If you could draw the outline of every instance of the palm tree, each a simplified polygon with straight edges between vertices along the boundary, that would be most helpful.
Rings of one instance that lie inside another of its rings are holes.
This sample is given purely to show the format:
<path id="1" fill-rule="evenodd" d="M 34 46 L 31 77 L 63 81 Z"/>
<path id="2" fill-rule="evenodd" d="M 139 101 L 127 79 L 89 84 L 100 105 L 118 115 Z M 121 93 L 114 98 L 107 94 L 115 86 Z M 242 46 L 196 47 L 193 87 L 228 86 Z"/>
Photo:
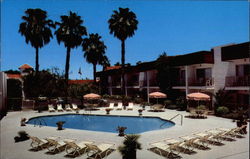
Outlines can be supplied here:
<path id="1" fill-rule="evenodd" d="M 44 45 L 49 43 L 51 38 L 53 38 L 52 33 L 50 27 L 55 28 L 55 26 L 52 20 L 48 19 L 47 18 L 47 12 L 43 10 L 39 9 L 27 9 L 25 12 L 26 15 L 22 17 L 23 22 L 20 24 L 19 29 L 19 33 L 21 33 L 21 35 L 25 37 L 25 40 L 27 44 L 30 43 L 32 47 L 34 47 L 36 51 L 36 55 L 35 62 L 36 63 L 35 70 L 37 73 L 39 70 L 39 48 L 42 48 Z"/>
<path id="2" fill-rule="evenodd" d="M 110 66 L 110 61 L 106 55 L 102 56 L 102 58 L 100 62 L 102 62 L 99 64 L 103 66 L 103 71 L 104 71 L 106 67 Z"/>
<path id="3" fill-rule="evenodd" d="M 55 32 L 56 37 L 59 44 L 62 42 L 63 42 L 67 50 L 66 55 L 65 73 L 66 85 L 68 82 L 70 62 L 70 55 L 71 49 L 78 47 L 82 42 L 82 36 L 87 34 L 86 28 L 83 25 L 82 27 L 83 20 L 81 20 L 81 17 L 77 15 L 77 14 L 70 11 L 70 14 L 61 16 L 61 23 L 57 22 L 56 23 L 59 27 Z"/>
<path id="4" fill-rule="evenodd" d="M 119 11 L 113 11 L 114 13 L 108 21 L 109 24 L 110 34 L 114 34 L 114 36 L 121 40 L 121 54 L 122 72 L 122 91 L 124 94 L 125 90 L 124 74 L 125 56 L 125 41 L 128 37 L 132 37 L 134 34 L 135 30 L 137 30 L 138 21 L 137 21 L 135 13 L 134 13 L 131 11 L 129 11 L 129 8 L 119 8 Z"/>
<path id="5" fill-rule="evenodd" d="M 124 159 L 136 159 L 136 153 L 137 149 L 142 149 L 141 146 L 141 145 L 138 141 L 138 140 L 140 136 L 141 135 L 132 134 L 131 135 L 127 135 L 125 136 L 125 140 L 123 141 L 123 145 L 118 147 L 119 152 L 122 154 L 123 158 Z"/>
<path id="6" fill-rule="evenodd" d="M 104 59 L 106 47 L 103 41 L 100 40 L 101 38 L 102 37 L 97 34 L 89 34 L 89 37 L 84 39 L 82 45 L 84 53 L 84 57 L 85 57 L 88 63 L 92 63 L 93 65 L 93 73 L 94 81 L 96 81 L 96 66 L 97 64 L 101 64 L 103 59 Z"/>

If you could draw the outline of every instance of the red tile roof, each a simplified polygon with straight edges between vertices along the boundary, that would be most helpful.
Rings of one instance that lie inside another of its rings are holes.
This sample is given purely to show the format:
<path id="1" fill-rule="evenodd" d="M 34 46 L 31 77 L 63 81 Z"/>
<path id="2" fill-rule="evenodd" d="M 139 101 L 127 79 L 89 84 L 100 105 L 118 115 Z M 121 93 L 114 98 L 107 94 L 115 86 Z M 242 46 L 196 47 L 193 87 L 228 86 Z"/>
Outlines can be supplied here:
<path id="1" fill-rule="evenodd" d="M 32 67 L 31 66 L 27 64 L 23 64 L 23 65 L 18 68 L 21 69 L 25 69 L 34 68 Z"/>
<path id="2" fill-rule="evenodd" d="M 11 79 L 21 79 L 21 74 L 7 74 L 7 77 Z"/>
<path id="3" fill-rule="evenodd" d="M 81 84 L 94 82 L 94 80 L 70 80 L 69 79 L 68 84 Z"/>
<path id="4" fill-rule="evenodd" d="M 108 67 L 104 70 L 108 70 L 119 69 L 122 67 L 120 66 L 111 66 L 109 67 Z"/>

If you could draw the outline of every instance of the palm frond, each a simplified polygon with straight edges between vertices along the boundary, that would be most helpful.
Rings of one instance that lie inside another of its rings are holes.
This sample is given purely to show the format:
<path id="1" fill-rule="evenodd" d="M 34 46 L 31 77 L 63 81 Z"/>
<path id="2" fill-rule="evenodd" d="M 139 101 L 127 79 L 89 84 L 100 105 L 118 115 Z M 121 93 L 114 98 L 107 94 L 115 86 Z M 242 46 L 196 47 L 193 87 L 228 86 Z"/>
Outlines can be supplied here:
<path id="1" fill-rule="evenodd" d="M 111 15 L 111 17 L 108 21 L 109 24 L 110 34 L 114 34 L 114 36 L 121 40 L 125 40 L 129 37 L 132 37 L 134 34 L 135 30 L 137 30 L 138 20 L 137 22 L 136 16 L 134 13 L 127 8 L 119 8 L 119 12 L 117 11 L 113 11 L 113 15 Z"/>

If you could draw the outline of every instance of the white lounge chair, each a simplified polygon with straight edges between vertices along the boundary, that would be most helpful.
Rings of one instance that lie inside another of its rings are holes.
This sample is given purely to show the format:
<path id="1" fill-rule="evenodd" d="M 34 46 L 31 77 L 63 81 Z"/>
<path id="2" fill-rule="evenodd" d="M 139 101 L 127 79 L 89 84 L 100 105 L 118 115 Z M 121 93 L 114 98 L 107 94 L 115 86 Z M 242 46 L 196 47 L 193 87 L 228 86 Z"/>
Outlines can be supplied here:
<path id="1" fill-rule="evenodd" d="M 78 110 L 78 106 L 76 104 L 72 104 L 72 109 L 74 110 Z"/>
<path id="2" fill-rule="evenodd" d="M 184 149 L 184 153 L 186 149 L 185 146 L 185 142 L 183 141 L 177 140 L 172 138 L 168 138 L 165 140 L 171 148 L 169 148 L 173 151 L 174 150 L 180 152 Z"/>
<path id="3" fill-rule="evenodd" d="M 60 152 L 64 150 L 66 146 L 66 145 L 67 144 L 62 141 L 58 141 L 60 137 L 50 137 L 45 139 L 47 140 L 49 145 L 51 146 L 46 148 L 48 149 L 50 153 Z"/>
<path id="4" fill-rule="evenodd" d="M 90 158 L 92 158 L 96 159 L 100 157 L 100 158 L 104 158 L 108 156 L 109 153 L 113 151 L 113 150 L 110 148 L 114 146 L 114 144 L 106 143 L 102 143 L 98 145 L 90 144 L 84 144 L 87 146 L 88 156 L 94 156 Z"/>
<path id="5" fill-rule="evenodd" d="M 31 147 L 37 150 L 40 148 L 40 149 L 44 148 L 48 146 L 48 141 L 44 139 L 41 139 L 37 137 L 33 136 L 29 136 L 32 141 L 30 145 Z"/>
<path id="6" fill-rule="evenodd" d="M 114 108 L 114 103 L 110 103 L 108 108 L 113 110 Z"/>
<path id="7" fill-rule="evenodd" d="M 199 138 L 199 140 L 198 140 L 201 145 L 202 146 L 206 148 L 210 148 L 208 147 L 208 143 L 213 136 L 212 134 L 206 133 L 194 133 L 196 134 L 192 134 L 198 136 Z"/>
<path id="8" fill-rule="evenodd" d="M 233 129 L 223 128 L 218 128 L 218 130 L 226 132 L 225 135 L 231 136 L 234 137 L 240 136 L 243 137 L 242 134 L 242 129 L 246 128 L 248 126 L 246 125 L 242 125 L 241 127 L 231 128 Z"/>
<path id="9" fill-rule="evenodd" d="M 51 112 L 55 112 L 54 106 L 52 104 L 48 104 L 48 111 Z"/>
<path id="10" fill-rule="evenodd" d="M 173 153 L 174 149 L 174 146 L 171 145 L 171 146 L 167 143 L 163 141 L 158 141 L 160 142 L 156 142 L 149 144 L 155 149 L 152 149 L 153 152 L 158 153 L 162 156 L 168 158 L 170 155 L 177 155 L 181 152 Z M 167 155 L 164 156 L 163 153 L 163 152 L 167 152 Z"/>
<path id="11" fill-rule="evenodd" d="M 62 105 L 61 104 L 57 104 L 57 111 L 63 111 Z"/>
<path id="12" fill-rule="evenodd" d="M 87 146 L 84 144 L 91 144 L 94 142 L 90 141 L 83 141 L 79 143 L 77 143 L 73 140 L 65 140 L 63 141 L 67 144 L 65 149 L 67 154 L 67 156 L 76 156 L 76 154 L 80 155 L 86 152 L 87 150 Z"/>
<path id="13" fill-rule="evenodd" d="M 184 140 L 184 144 L 183 147 L 185 148 L 184 152 L 184 154 L 186 150 L 193 151 L 194 147 L 196 147 L 198 145 L 199 148 L 200 146 L 199 142 L 200 144 L 199 137 L 195 136 L 187 136 L 189 135 L 180 137 L 178 137 Z"/>
<path id="14" fill-rule="evenodd" d="M 133 103 L 129 103 L 127 109 L 128 110 L 133 110 L 133 105 L 134 107 Z"/>
<path id="15" fill-rule="evenodd" d="M 66 104 L 65 106 L 65 110 L 68 111 L 72 111 L 71 106 L 70 108 L 70 104 Z"/>
<path id="16" fill-rule="evenodd" d="M 116 110 L 122 110 L 123 106 L 121 102 L 119 102 Z"/>
<path id="17" fill-rule="evenodd" d="M 221 143 L 223 138 L 226 138 L 227 134 L 228 133 L 224 131 L 220 131 L 215 129 L 216 130 L 211 130 L 205 131 L 209 134 L 213 134 L 212 135 L 209 139 L 210 139 L 211 142 L 212 140 L 212 144 L 216 144 L 216 142 L 219 143 Z"/>

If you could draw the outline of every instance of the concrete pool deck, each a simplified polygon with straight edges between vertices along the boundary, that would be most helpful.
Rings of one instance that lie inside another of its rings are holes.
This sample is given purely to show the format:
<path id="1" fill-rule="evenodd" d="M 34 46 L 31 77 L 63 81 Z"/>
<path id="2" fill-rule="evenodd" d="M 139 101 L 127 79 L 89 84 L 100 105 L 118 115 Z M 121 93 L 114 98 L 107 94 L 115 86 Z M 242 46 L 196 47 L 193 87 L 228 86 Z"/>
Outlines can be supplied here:
<path id="1" fill-rule="evenodd" d="M 122 145 L 123 137 L 117 136 L 117 133 L 112 133 L 102 132 L 71 129 L 66 129 L 58 132 L 55 127 L 37 126 L 29 125 L 22 127 L 20 125 L 20 120 L 23 116 L 28 119 L 32 117 L 51 115 L 66 114 L 70 112 L 51 112 L 45 111 L 41 113 L 37 113 L 37 111 L 30 110 L 28 111 L 8 112 L 7 116 L 2 119 L 0 123 L 1 132 L 0 137 L 0 159 L 44 159 L 48 158 L 52 159 L 65 158 L 65 151 L 54 155 L 45 154 L 48 150 L 46 149 L 36 152 L 29 151 L 31 140 L 29 140 L 22 142 L 14 143 L 14 137 L 17 136 L 17 132 L 21 130 L 26 131 L 29 135 L 44 138 L 51 136 L 60 136 L 62 139 L 67 138 L 74 138 L 78 141 L 87 140 L 93 141 L 98 144 L 103 142 L 114 143 L 116 148 L 120 145 Z M 151 131 L 139 134 L 141 135 L 139 141 L 142 145 L 142 150 L 137 151 L 137 159 L 163 159 L 163 157 L 146 149 L 151 148 L 150 143 L 163 140 L 169 138 L 179 139 L 179 137 L 192 134 L 196 132 L 203 132 L 207 130 L 222 127 L 229 128 L 233 128 L 237 125 L 232 120 L 213 116 L 210 116 L 206 119 L 195 119 L 183 118 L 183 125 L 179 125 L 181 124 L 180 116 L 179 116 L 172 120 L 177 124 L 170 128 L 166 129 Z M 209 145 L 210 150 L 202 150 L 194 149 L 197 153 L 190 155 L 182 153 L 178 154 L 185 159 L 249 159 L 249 131 L 245 138 L 237 138 L 236 141 L 228 142 L 230 141 L 223 141 L 224 145 L 221 146 Z M 152 112 L 144 111 L 142 116 L 153 116 L 160 117 L 163 119 L 169 119 L 178 114 L 180 114 L 184 116 L 188 114 L 187 112 L 166 109 L 165 112 Z M 138 116 L 137 106 L 133 111 L 125 111 L 127 110 L 118 111 L 114 110 L 109 113 L 112 115 L 121 115 Z M 122 158 L 118 151 L 114 151 L 106 158 L 111 159 L 117 159 Z M 91 114 L 106 114 L 104 108 L 99 109 L 101 110 L 91 112 Z M 87 158 L 86 154 L 76 158 Z M 81 110 L 80 114 L 86 113 L 85 111 Z M 249 122 L 248 124 L 248 131 L 249 129 Z"/>

